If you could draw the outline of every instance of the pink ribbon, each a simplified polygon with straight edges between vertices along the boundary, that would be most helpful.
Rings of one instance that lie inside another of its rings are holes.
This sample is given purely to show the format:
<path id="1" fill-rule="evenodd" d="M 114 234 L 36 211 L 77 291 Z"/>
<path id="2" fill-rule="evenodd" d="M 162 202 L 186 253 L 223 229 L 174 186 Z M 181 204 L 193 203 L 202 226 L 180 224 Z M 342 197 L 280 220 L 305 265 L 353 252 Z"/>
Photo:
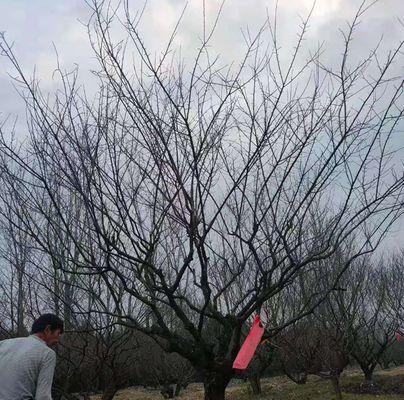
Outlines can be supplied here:
<path id="1" fill-rule="evenodd" d="M 256 315 L 249 333 L 242 345 L 239 351 L 233 364 L 233 368 L 236 369 L 242 370 L 246 369 L 253 357 L 256 349 L 260 342 L 264 332 L 264 328 L 261 324 L 260 316 Z"/>

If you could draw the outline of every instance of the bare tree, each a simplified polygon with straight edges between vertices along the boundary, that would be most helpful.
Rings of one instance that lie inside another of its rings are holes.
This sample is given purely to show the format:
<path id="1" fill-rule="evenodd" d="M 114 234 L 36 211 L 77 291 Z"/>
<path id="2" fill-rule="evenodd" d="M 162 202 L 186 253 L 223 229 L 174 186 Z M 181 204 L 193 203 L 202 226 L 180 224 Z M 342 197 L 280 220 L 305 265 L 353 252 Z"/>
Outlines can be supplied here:
<path id="1" fill-rule="evenodd" d="M 137 373 L 138 379 L 142 384 L 161 388 L 161 393 L 164 398 L 173 398 L 180 395 L 181 391 L 186 388 L 189 384 L 196 379 L 196 372 L 189 361 L 175 353 L 168 353 L 163 350 L 161 340 L 148 338 L 143 338 L 137 356 L 140 359 L 147 359 L 147 363 L 138 366 Z"/>
<path id="2" fill-rule="evenodd" d="M 335 317 L 338 323 L 334 323 L 334 314 L 329 309 L 333 298 L 338 293 L 344 290 L 339 286 L 335 286 L 334 289 L 316 309 L 314 313 L 284 330 L 274 337 L 274 344 L 277 350 L 277 355 L 281 368 L 285 374 L 297 384 L 306 384 L 308 374 L 314 374 L 331 382 L 337 399 L 342 399 L 342 393 L 340 385 L 340 376 L 350 361 L 349 344 L 348 337 L 345 329 L 341 329 L 339 318 Z M 288 290 L 288 297 L 283 292 L 279 302 L 280 306 L 275 314 L 278 319 L 282 320 L 295 310 L 301 308 L 301 303 L 307 301 L 307 296 L 311 296 L 312 292 L 307 290 L 311 283 L 320 292 L 329 286 L 330 282 L 335 282 L 335 277 L 344 269 L 344 265 L 349 257 L 352 244 L 343 249 L 339 249 L 329 259 L 318 262 L 318 266 L 309 273 L 302 276 L 296 281 L 294 290 Z M 345 271 L 338 284 L 342 285 L 358 262 L 357 258 L 350 270 Z"/>
<path id="3" fill-rule="evenodd" d="M 32 250 L 30 244 L 30 237 L 20 227 L 18 219 L 13 218 L 11 210 L 4 206 L 4 213 L 7 213 L 7 218 L 0 218 L 0 258 L 4 267 L 2 271 L 3 278 L 9 273 L 9 279 L 2 279 L 3 283 L 9 283 L 9 291 L 5 291 L 9 296 L 10 313 L 9 314 L 11 332 L 18 336 L 24 336 L 27 332 L 24 322 L 25 309 L 26 305 L 25 299 L 27 294 L 27 286 L 24 280 L 26 278 L 25 273 L 28 267 Z M 7 197 L 7 192 L 3 194 Z M 5 268 L 7 264 L 10 268 Z"/>
<path id="4" fill-rule="evenodd" d="M 365 378 L 362 386 L 370 389 L 374 388 L 373 373 L 387 349 L 394 343 L 394 333 L 398 328 L 399 323 L 396 316 L 389 305 L 388 300 L 391 284 L 385 263 L 381 260 L 375 267 L 374 262 L 369 256 L 357 260 L 339 281 L 339 285 L 317 309 L 309 321 L 299 326 L 298 330 L 283 337 L 281 341 L 281 356 L 286 374 L 298 383 L 306 378 L 308 371 L 312 371 L 316 366 L 324 369 L 320 361 L 324 362 L 324 354 L 339 366 L 337 379 L 350 359 L 355 360 L 363 371 Z M 338 254 L 330 268 L 339 269 L 348 254 Z M 326 340 L 330 348 L 323 349 Z M 323 285 L 324 281 L 317 280 L 317 285 Z M 322 334 L 312 332 L 313 327 Z"/>
<path id="5" fill-rule="evenodd" d="M 331 382 L 337 399 L 342 399 L 342 393 L 340 385 L 340 376 L 349 363 L 349 354 L 348 350 L 344 345 L 344 341 L 331 329 L 325 329 L 316 319 L 310 318 L 307 321 L 299 323 L 283 332 L 276 340 L 276 344 L 281 365 L 285 374 L 297 384 L 302 384 L 306 383 L 307 377 L 310 373 L 316 375 Z"/>
<path id="6" fill-rule="evenodd" d="M 397 332 L 404 332 L 404 300 L 404 277 L 402 272 L 404 265 L 404 254 L 403 249 L 397 252 L 392 254 L 388 260 L 388 264 L 386 273 L 389 284 L 389 294 L 386 299 L 388 303 L 390 309 L 392 309 L 395 313 L 400 325 L 401 325 L 397 330 Z"/>
<path id="7" fill-rule="evenodd" d="M 394 283 L 389 281 L 389 275 L 384 262 L 380 261 L 378 268 L 367 269 L 367 273 L 363 274 L 363 285 L 360 291 L 361 302 L 356 312 L 356 319 L 355 324 L 351 325 L 348 331 L 351 343 L 351 348 L 350 353 L 360 366 L 364 374 L 365 378 L 363 385 L 368 388 L 372 388 L 375 384 L 373 380 L 373 373 L 376 367 L 380 362 L 381 358 L 386 351 L 395 341 L 395 333 L 399 328 L 399 321 L 393 310 L 389 307 L 388 300 L 390 293 L 390 288 Z"/>
<path id="8" fill-rule="evenodd" d="M 25 77 L 9 44 L 2 38 L 0 49 L 16 69 L 21 93 L 27 104 L 29 139 L 26 146 L 17 151 L 2 128 L 0 138 L 2 182 L 14 196 L 8 205 L 21 230 L 30 236 L 45 254 L 54 254 L 47 237 L 59 237 L 64 272 L 78 276 L 98 276 L 115 305 L 102 313 L 113 314 L 120 323 L 166 340 L 166 351 L 179 353 L 204 373 L 205 400 L 221 400 L 234 373 L 231 365 L 240 347 L 241 328 L 249 316 L 304 275 L 321 267 L 320 260 L 329 260 L 337 250 L 354 240 L 357 245 L 328 286 L 319 291 L 307 286 L 306 301 L 280 325 L 269 327 L 275 334 L 313 311 L 337 285 L 338 280 L 354 259 L 375 249 L 401 213 L 403 182 L 402 170 L 395 170 L 391 138 L 402 118 L 402 81 L 390 74 L 390 68 L 401 56 L 402 43 L 381 62 L 376 50 L 358 64 L 350 63 L 349 52 L 355 29 L 367 8 L 363 4 L 343 35 L 344 49 L 338 68 L 324 66 L 319 49 L 300 62 L 308 21 L 304 21 L 290 63 L 283 65 L 275 26 L 268 21 L 254 37 L 246 36 L 247 50 L 238 68 L 222 66 L 208 52 L 213 31 L 204 36 L 192 65 L 187 66 L 172 53 L 173 36 L 160 58 L 153 59 L 146 49 L 136 22 L 126 3 L 117 11 L 104 2 L 92 1 L 93 16 L 89 24 L 90 40 L 101 69 L 97 73 L 100 90 L 94 100 L 88 100 L 77 84 L 77 74 L 60 72 L 62 90 L 51 99 L 42 93 L 35 79 Z M 127 34 L 127 41 L 115 43 L 111 31 L 117 12 Z M 131 299 L 153 316 L 149 326 L 138 320 L 128 305 Z M 71 224 L 69 206 L 72 196 L 80 205 L 80 212 Z M 136 51 L 135 63 L 127 63 L 130 50 Z M 268 35 L 272 39 L 266 48 L 264 41 Z M 25 179 L 14 171 L 22 168 Z M 313 225 L 313 215 L 321 221 Z"/>

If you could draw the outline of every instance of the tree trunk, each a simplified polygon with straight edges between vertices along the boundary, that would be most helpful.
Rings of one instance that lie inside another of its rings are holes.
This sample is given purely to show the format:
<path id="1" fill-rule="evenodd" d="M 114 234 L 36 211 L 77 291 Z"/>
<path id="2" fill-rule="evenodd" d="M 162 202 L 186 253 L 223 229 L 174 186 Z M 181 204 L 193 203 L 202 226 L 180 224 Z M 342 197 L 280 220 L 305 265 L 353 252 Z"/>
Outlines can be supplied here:
<path id="1" fill-rule="evenodd" d="M 175 394 L 174 388 L 169 384 L 165 384 L 167 385 L 163 385 L 160 392 L 162 395 L 164 399 L 169 399 L 174 398 Z"/>
<path id="2" fill-rule="evenodd" d="M 26 335 L 26 331 L 24 325 L 24 308 L 23 299 L 24 301 L 23 283 L 24 267 L 25 266 L 21 265 L 17 267 L 18 286 L 17 303 L 17 336 L 21 337 Z"/>
<path id="3" fill-rule="evenodd" d="M 331 379 L 335 394 L 336 394 L 336 400 L 342 400 L 342 392 L 340 386 L 340 376 L 338 375 L 333 375 L 331 378 Z"/>
<path id="4" fill-rule="evenodd" d="M 175 389 L 174 396 L 176 397 L 180 395 L 181 391 L 184 387 L 182 383 L 180 382 L 176 384 Z"/>
<path id="5" fill-rule="evenodd" d="M 373 380 L 373 369 L 363 369 L 364 375 L 365 378 L 363 384 L 362 382 L 362 387 L 371 388 L 372 388 L 376 385 L 375 384 Z"/>
<path id="6" fill-rule="evenodd" d="M 119 385 L 118 384 L 118 380 L 116 374 L 112 371 L 106 368 L 100 368 L 98 375 L 99 383 L 98 387 L 102 389 L 102 393 L 101 400 L 112 400 L 118 390 Z"/>
<path id="7" fill-rule="evenodd" d="M 108 384 L 107 385 L 104 389 L 102 395 L 102 400 L 112 400 L 118 390 L 117 386 L 113 383 L 115 382 L 112 382 Z"/>
<path id="8" fill-rule="evenodd" d="M 69 281 L 69 277 L 67 273 L 65 273 L 64 276 L 64 305 L 63 303 L 64 311 L 64 320 L 65 330 L 69 330 L 70 329 L 71 321 L 71 315 L 72 293 L 72 287 Z"/>
<path id="9" fill-rule="evenodd" d="M 392 363 L 392 361 L 388 360 L 382 360 L 381 363 L 382 370 L 383 369 L 385 370 L 390 368 L 390 363 Z"/>
<path id="10" fill-rule="evenodd" d="M 249 380 L 253 395 L 259 395 L 262 393 L 261 386 L 260 376 L 256 374 L 249 376 Z"/>
<path id="11" fill-rule="evenodd" d="M 62 386 L 62 392 L 65 393 L 70 393 L 71 379 L 72 375 L 69 373 L 68 373 L 66 378 Z"/>
<path id="12" fill-rule="evenodd" d="M 53 280 L 53 296 L 54 308 L 54 312 L 58 317 L 60 314 L 60 310 L 59 297 L 58 297 L 60 292 L 59 287 L 59 280 L 57 274 L 58 272 L 55 268 L 53 272 L 54 273 Z"/>
<path id="13" fill-rule="evenodd" d="M 234 374 L 234 372 L 231 365 L 225 366 L 222 365 L 210 371 L 205 371 L 204 382 L 204 400 L 225 400 L 225 390 L 227 386 Z"/>
<path id="14" fill-rule="evenodd" d="M 297 384 L 302 385 L 307 383 L 307 373 L 305 372 L 288 372 L 284 367 L 283 371 L 286 376 L 290 379 Z"/>
<path id="15" fill-rule="evenodd" d="M 373 381 L 373 371 L 367 371 L 365 375 L 365 382 L 368 384 L 372 385 L 374 384 Z"/>

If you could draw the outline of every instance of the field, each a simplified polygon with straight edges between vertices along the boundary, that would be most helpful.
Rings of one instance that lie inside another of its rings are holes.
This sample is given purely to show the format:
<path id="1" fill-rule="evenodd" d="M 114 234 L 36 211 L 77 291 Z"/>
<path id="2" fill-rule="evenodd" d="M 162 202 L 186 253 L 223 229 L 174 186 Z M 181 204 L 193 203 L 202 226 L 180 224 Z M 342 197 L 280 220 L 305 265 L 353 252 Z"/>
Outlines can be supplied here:
<path id="1" fill-rule="evenodd" d="M 262 384 L 263 388 L 263 392 L 261 396 L 252 396 L 248 383 L 237 381 L 232 382 L 227 389 L 227 393 L 226 400 L 247 400 L 251 399 L 260 400 L 334 400 L 335 398 L 330 382 L 321 379 L 314 376 L 309 378 L 308 384 L 302 385 L 297 385 L 286 378 L 282 377 L 263 379 Z M 379 389 L 376 393 L 370 394 L 358 394 L 362 378 L 358 371 L 352 370 L 344 374 L 341 380 L 344 400 L 404 400 L 404 366 L 387 371 L 381 371 L 375 374 L 375 381 L 378 385 Z M 157 389 L 141 388 L 129 388 L 119 392 L 115 397 L 116 400 L 160 400 L 163 398 Z M 201 384 L 192 384 L 176 399 L 181 400 L 203 400 L 203 388 Z M 98 400 L 101 398 L 95 395 L 92 400 Z"/>

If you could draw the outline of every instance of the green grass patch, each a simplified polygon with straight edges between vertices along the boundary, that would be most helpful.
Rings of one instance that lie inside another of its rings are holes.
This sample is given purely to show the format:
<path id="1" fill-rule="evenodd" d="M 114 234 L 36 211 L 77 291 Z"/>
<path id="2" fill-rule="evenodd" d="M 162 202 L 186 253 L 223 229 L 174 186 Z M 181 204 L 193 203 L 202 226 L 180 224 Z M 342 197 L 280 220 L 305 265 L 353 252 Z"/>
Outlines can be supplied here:
<path id="1" fill-rule="evenodd" d="M 309 378 L 308 382 L 303 385 L 298 385 L 283 377 L 264 379 L 262 383 L 263 390 L 261 396 L 253 396 L 250 388 L 247 383 L 235 386 L 228 391 L 227 399 L 232 400 L 332 400 L 336 399 L 331 382 L 314 376 Z M 341 384 L 344 400 L 404 400 L 404 375 L 375 375 L 375 381 L 378 386 L 378 392 L 369 394 L 364 393 L 360 393 L 363 379 L 361 375 L 356 374 L 341 377 Z"/>
<path id="2" fill-rule="evenodd" d="M 226 400 L 336 400 L 331 382 L 315 376 L 310 376 L 306 385 L 298 385 L 292 382 L 288 378 L 281 376 L 276 377 L 268 378 L 262 380 L 262 387 L 263 391 L 261 396 L 253 396 L 249 383 L 244 383 L 240 381 L 233 381 L 226 391 Z M 341 385 L 343 393 L 343 400 L 404 400 L 404 366 L 393 370 L 380 372 L 375 375 L 375 381 L 378 385 L 379 393 L 368 394 L 358 393 L 363 381 L 363 376 L 357 371 L 347 371 L 341 379 Z M 113 400 L 162 400 L 162 397 L 158 389 L 150 390 L 139 388 L 130 388 L 121 390 Z M 181 400 L 204 400 L 203 387 L 199 382 L 191 385 L 176 399 Z M 100 400 L 100 396 L 95 396 L 92 400 Z"/>

